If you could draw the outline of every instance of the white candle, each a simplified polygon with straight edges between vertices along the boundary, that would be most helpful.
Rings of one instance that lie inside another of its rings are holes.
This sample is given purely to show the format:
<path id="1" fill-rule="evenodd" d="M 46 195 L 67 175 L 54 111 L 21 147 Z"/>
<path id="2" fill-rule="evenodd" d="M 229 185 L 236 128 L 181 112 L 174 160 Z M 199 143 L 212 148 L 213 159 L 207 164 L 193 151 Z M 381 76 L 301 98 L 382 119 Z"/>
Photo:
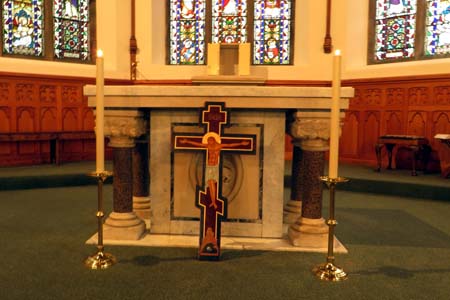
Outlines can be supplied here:
<path id="1" fill-rule="evenodd" d="M 96 173 L 102 173 L 104 170 L 104 154 L 105 150 L 104 141 L 104 72 L 103 55 L 103 51 L 99 49 L 97 52 L 96 65 L 96 131 Z"/>
<path id="2" fill-rule="evenodd" d="M 330 132 L 330 139 L 329 162 L 329 170 L 328 174 L 329 178 L 334 179 L 338 177 L 338 166 L 339 146 L 340 108 L 341 71 L 341 55 L 340 50 L 336 50 L 333 59 L 333 66 L 332 89 L 332 102 L 331 109 Z"/>

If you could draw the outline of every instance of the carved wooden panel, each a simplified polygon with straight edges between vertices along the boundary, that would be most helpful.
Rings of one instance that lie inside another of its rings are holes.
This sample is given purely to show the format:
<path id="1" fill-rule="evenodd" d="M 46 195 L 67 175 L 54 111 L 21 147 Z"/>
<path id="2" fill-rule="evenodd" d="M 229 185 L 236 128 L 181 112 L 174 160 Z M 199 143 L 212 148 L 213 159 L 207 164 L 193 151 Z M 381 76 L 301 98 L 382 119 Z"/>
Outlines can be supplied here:
<path id="1" fill-rule="evenodd" d="M 419 87 L 414 87 L 409 89 L 408 92 L 408 104 L 411 105 L 427 105 L 432 104 L 432 99 L 429 94 L 429 89 L 426 87 L 421 87 L 423 86 Z"/>
<path id="2" fill-rule="evenodd" d="M 84 84 L 94 84 L 94 79 L 61 77 L 41 75 L 25 75 L 10 73 L 0 73 L 0 132 L 4 133 L 13 132 L 49 132 L 93 130 L 93 117 L 92 110 L 87 105 L 87 99 L 83 96 L 82 91 Z M 24 142 L 0 142 L 0 166 L 45 163 L 49 163 L 49 141 L 35 142 Z M 64 144 L 64 150 L 72 154 L 62 158 L 62 162 L 70 160 L 88 159 L 95 160 L 95 141 L 75 140 Z"/>
<path id="3" fill-rule="evenodd" d="M 438 133 L 450 133 L 450 75 L 423 75 L 425 76 L 350 80 L 344 81 L 344 86 L 351 86 L 355 88 L 355 96 L 350 101 L 350 107 L 346 114 L 341 141 L 340 159 L 343 161 L 377 165 L 373 149 L 376 138 L 380 135 L 390 134 L 417 135 L 425 136 L 430 142 L 432 149 L 431 161 L 428 167 L 428 171 L 438 171 L 438 158 L 437 151 L 440 147 L 439 142 L 434 140 L 434 135 Z M 409 159 L 410 155 L 399 153 L 396 159 L 400 166 L 408 166 L 409 162 L 401 160 Z M 353 127 L 358 125 L 358 131 Z M 359 133 L 355 139 L 355 132 Z M 359 113 L 363 118 L 357 117 Z M 355 156 L 354 150 L 358 151 Z"/>
<path id="4" fill-rule="evenodd" d="M 439 87 L 435 87 L 434 92 L 436 96 L 436 98 L 435 96 L 436 102 L 435 103 L 439 105 L 450 105 L 450 86 L 437 86 Z"/>
<path id="5" fill-rule="evenodd" d="M 45 132 L 57 131 L 57 125 L 56 108 L 50 107 L 45 107 L 41 109 L 40 126 L 40 131 L 47 131 Z"/>
<path id="6" fill-rule="evenodd" d="M 380 112 L 376 111 L 367 111 L 363 123 L 363 131 L 364 133 L 361 139 L 362 143 L 361 148 L 360 148 L 363 154 L 363 157 L 367 158 L 371 158 L 375 156 L 374 147 L 376 143 L 379 136 L 380 118 Z"/>
<path id="7" fill-rule="evenodd" d="M 2 82 L 4 81 L 0 82 L 0 103 L 4 103 L 9 101 L 10 95 L 9 97 L 10 89 L 10 84 L 9 86 L 8 82 Z"/>
<path id="8" fill-rule="evenodd" d="M 385 116 L 385 130 L 386 134 L 397 135 L 403 134 L 401 133 L 404 132 L 403 127 L 404 122 L 403 121 L 403 115 L 401 111 L 386 111 Z"/>
<path id="9" fill-rule="evenodd" d="M 342 130 L 340 142 L 340 149 L 341 155 L 352 157 L 357 157 L 358 153 L 358 140 L 359 136 L 358 131 L 360 121 L 359 120 L 359 113 L 352 111 L 347 111 L 344 123 Z M 355 143 L 348 143 L 342 142 L 346 140 L 351 140 Z"/>
<path id="10" fill-rule="evenodd" d="M 413 111 L 408 113 L 408 121 L 407 134 L 409 135 L 426 136 L 426 113 L 422 111 Z"/>
<path id="11" fill-rule="evenodd" d="M 406 93 L 405 89 L 395 87 L 397 88 L 390 88 L 386 89 L 386 105 L 388 106 L 401 105 L 405 105 L 406 103 Z"/>

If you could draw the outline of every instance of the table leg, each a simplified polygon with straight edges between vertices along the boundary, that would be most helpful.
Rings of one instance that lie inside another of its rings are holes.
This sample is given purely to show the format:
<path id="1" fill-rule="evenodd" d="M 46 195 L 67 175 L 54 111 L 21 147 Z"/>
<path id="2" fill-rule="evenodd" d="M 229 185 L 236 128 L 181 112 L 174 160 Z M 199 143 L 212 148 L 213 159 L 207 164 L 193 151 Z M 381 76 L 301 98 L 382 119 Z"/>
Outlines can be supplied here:
<path id="1" fill-rule="evenodd" d="M 389 143 L 385 144 L 387 150 L 388 156 L 388 165 L 387 169 L 390 170 L 392 169 L 392 155 L 393 149 L 395 146 L 395 144 L 394 144 Z"/>
<path id="2" fill-rule="evenodd" d="M 418 158 L 419 154 L 419 147 L 415 146 L 410 146 L 410 150 L 411 149 L 413 153 L 412 162 L 412 169 L 411 176 L 417 176 L 416 167 L 416 162 Z"/>
<path id="3" fill-rule="evenodd" d="M 375 145 L 375 149 L 377 160 L 377 169 L 374 171 L 380 172 L 381 170 L 381 150 L 384 144 L 377 144 Z"/>

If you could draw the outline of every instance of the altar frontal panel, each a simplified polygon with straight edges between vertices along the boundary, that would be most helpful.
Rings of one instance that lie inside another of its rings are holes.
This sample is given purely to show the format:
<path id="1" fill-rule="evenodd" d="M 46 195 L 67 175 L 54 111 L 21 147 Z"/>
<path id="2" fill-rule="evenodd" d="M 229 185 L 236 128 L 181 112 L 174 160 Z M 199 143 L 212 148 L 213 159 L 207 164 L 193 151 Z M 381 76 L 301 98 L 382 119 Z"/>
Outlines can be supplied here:
<path id="1" fill-rule="evenodd" d="M 222 223 L 222 236 L 282 237 L 284 166 L 284 136 L 285 116 L 284 112 L 250 111 L 232 111 L 230 121 L 231 127 L 225 129 L 224 134 L 251 134 L 257 136 L 256 155 L 223 154 L 223 194 L 228 200 L 228 219 Z M 204 160 L 202 153 L 174 152 L 171 143 L 171 138 L 174 134 L 191 132 L 202 134 L 204 129 L 198 126 L 198 110 L 155 110 L 150 113 L 151 141 L 150 168 L 152 176 L 150 189 L 152 201 L 152 233 L 197 235 L 199 230 L 199 221 L 200 211 L 194 205 L 196 185 L 202 183 L 202 171 Z"/>

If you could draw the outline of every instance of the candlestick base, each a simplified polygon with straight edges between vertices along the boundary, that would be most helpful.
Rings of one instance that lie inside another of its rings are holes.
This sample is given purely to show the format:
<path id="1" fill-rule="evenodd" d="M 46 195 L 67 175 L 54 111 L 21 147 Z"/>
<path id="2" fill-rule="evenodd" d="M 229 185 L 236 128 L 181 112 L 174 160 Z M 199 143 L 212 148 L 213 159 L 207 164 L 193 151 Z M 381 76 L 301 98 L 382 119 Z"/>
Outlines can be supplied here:
<path id="1" fill-rule="evenodd" d="M 95 171 L 93 172 L 88 173 L 88 176 L 96 178 L 99 180 L 101 180 L 103 182 L 108 178 L 112 176 L 113 176 L 113 172 L 108 171 L 104 171 L 100 172 Z"/>
<path id="2" fill-rule="evenodd" d="M 313 273 L 319 278 L 322 280 L 327 281 L 342 281 L 347 279 L 347 273 L 341 268 L 337 266 L 330 262 L 316 266 L 313 270 Z"/>
<path id="3" fill-rule="evenodd" d="M 348 179 L 343 177 L 331 178 L 328 176 L 320 176 L 320 180 L 324 182 L 328 185 L 329 184 L 335 184 L 347 182 L 350 180 Z"/>
<path id="4" fill-rule="evenodd" d="M 112 254 L 103 252 L 104 251 L 99 250 L 98 252 L 86 258 L 84 262 L 85 266 L 90 269 L 96 270 L 97 269 L 106 269 L 110 267 L 116 263 L 116 259 Z"/>

